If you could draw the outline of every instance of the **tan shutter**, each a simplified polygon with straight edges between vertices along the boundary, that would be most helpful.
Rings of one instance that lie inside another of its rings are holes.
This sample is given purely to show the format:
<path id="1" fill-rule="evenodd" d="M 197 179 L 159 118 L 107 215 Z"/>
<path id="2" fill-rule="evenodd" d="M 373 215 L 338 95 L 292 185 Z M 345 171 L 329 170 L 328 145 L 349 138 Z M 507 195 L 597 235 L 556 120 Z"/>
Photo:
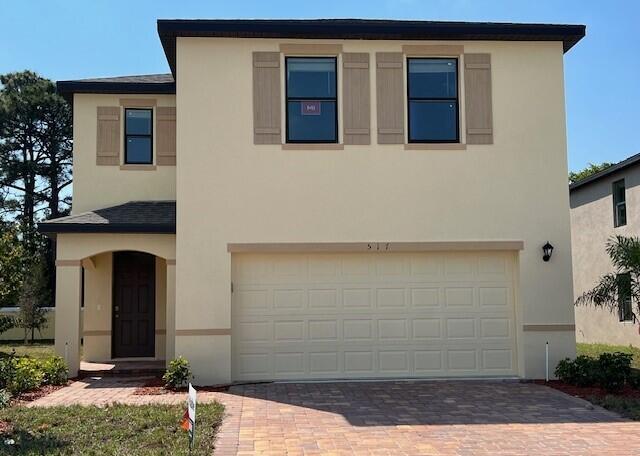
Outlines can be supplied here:
<path id="1" fill-rule="evenodd" d="M 464 54 L 465 71 L 464 76 L 465 91 L 466 131 L 466 144 L 493 144 L 491 69 L 491 63 L 490 54 Z"/>
<path id="2" fill-rule="evenodd" d="M 254 144 L 281 144 L 281 98 L 280 75 L 280 52 L 253 52 L 253 82 Z"/>
<path id="3" fill-rule="evenodd" d="M 403 53 L 376 52 L 376 80 L 378 144 L 401 144 L 405 143 L 404 128 L 404 98 Z"/>
<path id="4" fill-rule="evenodd" d="M 176 107 L 156 107 L 156 129 L 157 165 L 176 165 Z"/>
<path id="5" fill-rule="evenodd" d="M 99 106 L 97 109 L 97 134 L 96 165 L 109 165 L 116 166 L 120 164 L 120 145 L 121 141 L 120 134 L 120 107 L 103 107 Z"/>
<path id="6" fill-rule="evenodd" d="M 345 53 L 342 55 L 343 65 L 343 92 L 344 144 L 354 144 L 367 145 L 371 143 L 370 136 L 370 80 L 369 57 L 369 53 Z"/>

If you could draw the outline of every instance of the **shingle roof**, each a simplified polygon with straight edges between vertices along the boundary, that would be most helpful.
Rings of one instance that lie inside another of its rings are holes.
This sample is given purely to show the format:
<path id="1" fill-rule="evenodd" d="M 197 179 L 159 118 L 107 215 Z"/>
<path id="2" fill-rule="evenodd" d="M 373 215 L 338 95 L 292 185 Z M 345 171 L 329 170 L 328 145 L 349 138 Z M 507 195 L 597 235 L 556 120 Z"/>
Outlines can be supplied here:
<path id="1" fill-rule="evenodd" d="M 275 20 L 188 20 L 169 19 L 157 21 L 158 31 L 172 74 L 176 75 L 176 38 L 180 36 L 199 37 L 260 38 L 396 40 L 478 40 L 501 41 L 561 41 L 565 52 L 585 36 L 586 27 L 582 25 L 538 24 L 474 22 L 455 22 L 400 20 L 340 19 L 293 20 L 289 19 Z"/>
<path id="2" fill-rule="evenodd" d="M 599 172 L 573 183 L 569 185 L 570 192 L 584 186 L 595 181 L 599 180 L 599 179 L 636 164 L 640 162 L 640 152 L 603 170 Z"/>
<path id="3" fill-rule="evenodd" d="M 175 233 L 176 227 L 176 201 L 132 201 L 127 203 L 119 205 L 59 218 L 39 223 L 38 230 L 43 233 Z"/>
<path id="4" fill-rule="evenodd" d="M 58 81 L 56 85 L 58 93 L 59 93 L 71 102 L 73 93 L 113 93 L 124 94 L 128 93 L 143 94 L 175 94 L 175 80 L 171 74 L 150 74 L 148 75 L 139 75 L 112 77 L 82 79 L 76 80 Z"/>

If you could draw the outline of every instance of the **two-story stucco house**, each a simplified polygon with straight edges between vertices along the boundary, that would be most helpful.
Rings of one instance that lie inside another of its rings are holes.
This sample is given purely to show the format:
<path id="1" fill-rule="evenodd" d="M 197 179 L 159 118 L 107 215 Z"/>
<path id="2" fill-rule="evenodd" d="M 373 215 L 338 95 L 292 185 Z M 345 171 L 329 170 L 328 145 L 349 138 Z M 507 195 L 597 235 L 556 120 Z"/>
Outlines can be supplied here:
<path id="1" fill-rule="evenodd" d="M 562 56 L 585 35 L 585 26 L 366 20 L 159 20 L 158 31 L 172 74 L 58 82 L 58 90 L 74 103 L 74 196 L 72 216 L 42 224 L 41 230 L 57 237 L 57 297 L 56 348 L 77 372 L 81 337 L 86 360 L 189 358 L 198 384 L 254 380 L 406 377 L 542 377 L 545 371 L 545 343 L 549 341 L 552 369 L 558 359 L 575 354 L 574 322 Z M 541 248 L 549 240 L 556 250 L 546 263 Z"/>
<path id="2" fill-rule="evenodd" d="M 629 236 L 639 236 L 640 229 L 640 153 L 587 178 L 570 185 L 570 197 L 574 288 L 576 297 L 593 288 L 603 275 L 614 272 L 614 268 L 605 249 L 607 241 L 616 235 Z M 633 308 L 635 304 L 629 299 L 623 299 L 617 313 L 591 306 L 576 306 L 576 341 L 591 343 L 607 343 L 640 346 L 640 336 L 638 324 L 634 321 Z M 620 290 L 622 296 L 630 296 L 630 291 Z"/>

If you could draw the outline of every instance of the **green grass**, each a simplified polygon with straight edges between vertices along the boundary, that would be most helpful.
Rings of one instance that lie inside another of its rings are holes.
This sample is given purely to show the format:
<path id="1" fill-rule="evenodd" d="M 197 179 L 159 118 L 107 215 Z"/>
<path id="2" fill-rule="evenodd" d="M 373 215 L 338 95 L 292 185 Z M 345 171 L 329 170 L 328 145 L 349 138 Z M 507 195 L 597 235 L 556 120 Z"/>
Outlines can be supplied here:
<path id="1" fill-rule="evenodd" d="M 628 353 L 633 355 L 632 367 L 635 368 L 640 369 L 640 348 L 629 346 L 622 346 L 603 344 L 595 344 L 577 343 L 577 355 L 585 355 L 596 358 L 602 353 L 609 352 L 617 352 Z"/>
<path id="2" fill-rule="evenodd" d="M 184 412 L 184 405 L 152 405 L 137 406 L 127 405 L 115 405 L 105 408 L 77 406 L 40 408 L 13 407 L 0 411 L 0 420 L 8 421 L 13 429 L 9 432 L 0 435 L 0 454 L 41 455 L 159 455 L 163 454 L 180 455 L 189 455 L 187 432 L 178 427 Z M 192 455 L 212 455 L 214 446 L 214 438 L 223 416 L 223 405 L 215 403 L 197 405 L 196 445 Z M 15 439 L 15 445 L 6 445 L 6 439 Z"/>
<path id="3" fill-rule="evenodd" d="M 0 341 L 0 357 L 7 356 L 14 350 L 15 350 L 17 356 L 26 356 L 34 358 L 46 358 L 55 355 L 53 341 L 37 341 L 33 344 L 29 344 L 25 345 L 22 341 L 18 342 L 10 341 Z"/>

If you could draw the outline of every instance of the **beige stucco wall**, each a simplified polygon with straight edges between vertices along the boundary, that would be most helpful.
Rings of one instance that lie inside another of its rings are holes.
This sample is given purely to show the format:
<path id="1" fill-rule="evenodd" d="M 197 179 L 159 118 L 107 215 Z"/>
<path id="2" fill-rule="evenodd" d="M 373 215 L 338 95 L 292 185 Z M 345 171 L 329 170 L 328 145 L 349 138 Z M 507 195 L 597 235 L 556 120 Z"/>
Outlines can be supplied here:
<path id="1" fill-rule="evenodd" d="M 118 166 L 96 166 L 97 106 L 120 106 L 120 98 L 155 99 L 158 106 L 175 106 L 175 95 L 136 95 L 74 94 L 74 139 L 73 158 L 74 176 L 72 213 L 78 213 L 110 206 L 134 200 L 175 200 L 175 166 L 159 166 L 151 170 L 123 170 Z M 124 125 L 121 123 L 121 144 L 124 144 Z M 157 154 L 154 140 L 154 163 Z M 121 164 L 123 161 L 123 146 L 121 146 Z"/>
<path id="2" fill-rule="evenodd" d="M 344 150 L 283 150 L 280 145 L 253 146 L 252 113 L 252 51 L 278 51 L 279 40 L 177 38 L 177 176 L 178 216 L 176 288 L 176 331 L 188 331 L 176 337 L 176 354 L 185 354 L 193 364 L 197 384 L 229 381 L 230 377 L 230 336 L 223 333 L 230 328 L 231 272 L 227 243 L 308 242 L 522 240 L 525 246 L 519 257 L 520 270 L 517 296 L 524 325 L 574 323 L 567 175 L 562 43 L 460 42 L 467 52 L 490 52 L 492 57 L 494 145 L 468 146 L 466 150 L 405 150 L 402 145 L 376 145 L 375 66 L 371 64 L 372 146 L 345 146 Z M 552 368 L 558 358 L 575 355 L 573 331 L 523 332 L 519 341 L 522 377 L 544 377 L 544 342 L 550 342 Z M 401 50 L 402 42 L 374 41 L 341 41 L 345 52 L 372 52 Z M 548 240 L 556 247 L 551 261 L 544 264 L 540 247 Z M 218 335 L 187 335 L 190 330 L 220 330 Z"/>
<path id="3" fill-rule="evenodd" d="M 571 196 L 571 216 L 574 288 L 576 297 L 592 288 L 601 276 L 615 271 L 605 250 L 606 241 L 615 235 L 637 236 L 640 225 L 640 213 L 636 210 L 640 205 L 640 166 L 635 166 L 611 175 L 572 191 Z M 639 325 L 631 322 L 619 322 L 618 314 L 588 306 L 580 306 L 575 308 L 576 322 L 576 337 L 578 342 L 590 342 L 640 346 Z M 613 218 L 612 182 L 625 178 L 627 217 L 627 225 L 615 228 Z"/>

